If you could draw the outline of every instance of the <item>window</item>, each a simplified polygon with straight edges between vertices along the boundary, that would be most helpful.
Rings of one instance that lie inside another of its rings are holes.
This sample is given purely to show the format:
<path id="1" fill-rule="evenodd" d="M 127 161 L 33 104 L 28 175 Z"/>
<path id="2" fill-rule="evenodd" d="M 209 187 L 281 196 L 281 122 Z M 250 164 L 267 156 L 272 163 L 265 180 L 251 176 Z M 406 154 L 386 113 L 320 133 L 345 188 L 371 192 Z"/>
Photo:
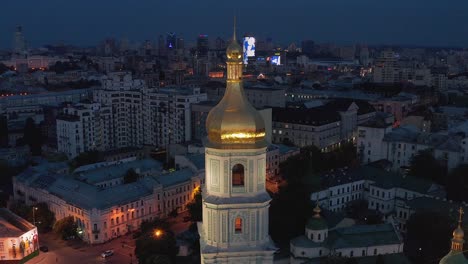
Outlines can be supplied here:
<path id="1" fill-rule="evenodd" d="M 5 251 L 4 246 L 4 242 L 0 242 L 0 252 L 1 252 Z"/>
<path id="2" fill-rule="evenodd" d="M 319 242 L 321 239 L 321 234 L 319 232 L 318 237 Z"/>
<path id="3" fill-rule="evenodd" d="M 235 221 L 235 233 L 242 233 L 242 218 L 236 218 Z"/>
<path id="4" fill-rule="evenodd" d="M 353 255 L 353 251 L 350 251 L 350 257 L 353 257 L 354 253 Z"/>
<path id="5" fill-rule="evenodd" d="M 377 255 L 377 248 L 375 248 L 374 251 L 374 255 Z"/>
<path id="6" fill-rule="evenodd" d="M 235 186 L 244 186 L 244 166 L 240 164 L 236 164 L 232 169 L 232 185 Z"/>

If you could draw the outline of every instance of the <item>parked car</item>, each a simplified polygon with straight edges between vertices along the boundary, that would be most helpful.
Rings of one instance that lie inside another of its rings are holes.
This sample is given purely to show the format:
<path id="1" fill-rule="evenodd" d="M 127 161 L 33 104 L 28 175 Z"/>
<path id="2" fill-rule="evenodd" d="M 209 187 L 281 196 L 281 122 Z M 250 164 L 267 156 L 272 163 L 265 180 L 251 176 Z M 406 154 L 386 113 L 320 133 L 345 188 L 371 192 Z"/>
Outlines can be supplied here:
<path id="1" fill-rule="evenodd" d="M 114 252 L 113 250 L 107 250 L 105 251 L 101 254 L 102 259 L 103 258 L 106 258 L 111 256 L 115 253 Z"/>
<path id="2" fill-rule="evenodd" d="M 48 252 L 49 251 L 47 246 L 41 246 L 40 245 L 39 250 L 43 252 Z"/>

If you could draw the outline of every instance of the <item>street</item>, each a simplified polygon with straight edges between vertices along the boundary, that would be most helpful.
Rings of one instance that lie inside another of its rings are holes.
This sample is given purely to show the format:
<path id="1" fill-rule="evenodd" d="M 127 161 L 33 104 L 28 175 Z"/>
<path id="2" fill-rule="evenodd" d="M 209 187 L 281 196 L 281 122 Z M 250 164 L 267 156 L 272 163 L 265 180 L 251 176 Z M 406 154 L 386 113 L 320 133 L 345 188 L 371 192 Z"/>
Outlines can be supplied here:
<path id="1" fill-rule="evenodd" d="M 90 245 L 78 240 L 64 241 L 51 232 L 44 234 L 40 234 L 39 240 L 40 246 L 48 246 L 49 252 L 40 252 L 39 256 L 34 258 L 27 262 L 29 264 L 51 264 L 55 263 L 72 264 L 119 264 L 138 263 L 134 253 L 135 242 L 131 234 L 123 236 L 99 245 Z M 167 219 L 171 230 L 177 235 L 187 230 L 192 222 L 184 222 L 183 218 L 188 216 L 188 212 L 180 213 L 177 217 Z M 101 258 L 101 253 L 107 250 L 114 250 L 114 255 L 106 258 Z"/>
<path id="2" fill-rule="evenodd" d="M 134 255 L 134 241 L 130 235 L 124 236 L 105 243 L 103 244 L 90 246 L 80 241 L 64 241 L 57 237 L 51 233 L 40 235 L 40 245 L 49 247 L 49 252 L 40 252 L 39 256 L 34 258 L 27 262 L 29 264 L 51 264 L 55 263 L 72 264 L 100 264 L 104 263 L 111 264 L 119 264 L 138 263 Z M 110 249 L 114 250 L 114 255 L 104 259 L 101 257 L 101 253 Z"/>

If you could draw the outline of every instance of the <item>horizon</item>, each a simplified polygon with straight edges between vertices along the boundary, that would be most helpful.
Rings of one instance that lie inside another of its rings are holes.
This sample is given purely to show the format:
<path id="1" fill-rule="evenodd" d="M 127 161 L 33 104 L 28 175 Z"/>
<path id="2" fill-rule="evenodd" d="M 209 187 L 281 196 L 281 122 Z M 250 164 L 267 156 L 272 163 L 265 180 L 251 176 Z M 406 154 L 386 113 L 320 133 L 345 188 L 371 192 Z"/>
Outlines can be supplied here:
<path id="1" fill-rule="evenodd" d="M 146 40 L 156 41 L 158 36 L 170 32 L 175 32 L 189 43 L 194 42 L 198 34 L 208 34 L 213 39 L 219 36 L 226 39 L 232 35 L 232 16 L 236 13 L 238 20 L 238 36 L 248 32 L 260 39 L 271 37 L 274 43 L 285 45 L 295 43 L 299 47 L 302 40 L 310 39 L 317 43 L 333 43 L 341 45 L 362 44 L 373 46 L 451 47 L 458 48 L 468 47 L 468 28 L 460 26 L 468 24 L 468 2 L 461 0 L 454 0 L 450 5 L 434 0 L 424 1 L 416 0 L 410 3 L 401 0 L 397 0 L 387 3 L 375 3 L 370 0 L 360 0 L 349 2 L 342 0 L 334 0 L 326 2 L 310 2 L 295 0 L 287 2 L 249 3 L 245 0 L 239 0 L 236 12 L 212 0 L 194 3 L 187 0 L 179 0 L 168 3 L 157 3 L 147 0 L 142 0 L 135 5 L 124 0 L 113 1 L 111 6 L 86 0 L 76 3 L 62 2 L 54 0 L 39 3 L 25 0 L 20 2 L 3 2 L 4 9 L 10 11 L 0 18 L 1 49 L 11 49 L 16 25 L 22 26 L 25 38 L 30 47 L 39 47 L 44 45 L 61 43 L 83 47 L 96 45 L 106 38 L 126 39 L 139 42 Z M 29 8 L 24 9 L 24 2 L 29 2 Z"/>

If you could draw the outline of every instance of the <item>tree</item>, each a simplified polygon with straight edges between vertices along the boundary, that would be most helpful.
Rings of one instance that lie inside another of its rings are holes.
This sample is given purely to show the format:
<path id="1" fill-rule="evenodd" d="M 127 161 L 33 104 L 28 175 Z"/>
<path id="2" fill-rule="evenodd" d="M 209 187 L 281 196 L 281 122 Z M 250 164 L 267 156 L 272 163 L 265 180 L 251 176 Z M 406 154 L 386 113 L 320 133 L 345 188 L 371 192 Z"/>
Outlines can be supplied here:
<path id="1" fill-rule="evenodd" d="M 187 207 L 190 217 L 191 221 L 195 222 L 202 221 L 202 197 L 200 188 L 198 188 L 195 192 L 193 200 L 187 205 Z"/>
<path id="2" fill-rule="evenodd" d="M 38 203 L 33 206 L 28 206 L 24 204 L 20 203 L 15 203 L 10 206 L 11 210 L 16 214 L 34 224 L 35 223 L 40 232 L 47 232 L 51 230 L 54 225 L 55 219 L 55 214 L 51 211 L 46 203 Z"/>
<path id="3" fill-rule="evenodd" d="M 466 201 L 468 198 L 468 178 L 465 176 L 468 175 L 468 164 L 461 164 L 450 172 L 446 184 L 447 198 L 451 200 L 460 201 Z"/>
<path id="4" fill-rule="evenodd" d="M 139 174 L 135 172 L 136 171 L 132 168 L 130 168 L 126 173 L 124 176 L 123 181 L 124 179 L 124 184 L 132 183 L 137 181 L 139 177 Z"/>
<path id="5" fill-rule="evenodd" d="M 138 259 L 139 263 L 146 263 L 150 264 L 159 262 L 153 262 L 158 259 L 166 262 L 161 262 L 162 263 L 175 263 L 175 258 L 178 252 L 178 248 L 176 244 L 176 240 L 174 234 L 167 227 L 167 223 L 158 219 L 150 222 L 145 222 L 141 224 L 142 235 L 136 239 L 136 243 L 135 254 Z"/>
<path id="6" fill-rule="evenodd" d="M 52 230 L 55 220 L 55 214 L 51 211 L 46 203 L 39 203 L 34 206 L 37 209 L 34 214 L 35 222 L 36 220 L 36 225 L 41 232 L 47 232 Z"/>
<path id="7" fill-rule="evenodd" d="M 451 235 L 454 228 L 450 223 L 455 223 L 455 220 L 444 214 L 425 211 L 427 212 L 415 212 L 410 218 L 407 223 L 407 234 L 405 239 L 404 248 L 405 255 L 415 264 L 424 264 L 433 262 L 434 260 L 442 258 L 449 250 Z"/>
<path id="8" fill-rule="evenodd" d="M 68 216 L 56 222 L 53 228 L 53 230 L 56 234 L 60 235 L 63 240 L 65 240 L 69 238 L 69 237 L 73 237 L 77 235 L 77 227 L 78 227 L 72 216 Z"/>
<path id="9" fill-rule="evenodd" d="M 447 171 L 446 167 L 442 166 L 438 160 L 433 157 L 431 150 L 424 150 L 419 152 L 411 159 L 410 164 L 409 175 L 421 178 L 429 179 L 430 180 L 443 185 L 445 184 L 446 172 Z"/>
<path id="10" fill-rule="evenodd" d="M 0 147 L 7 147 L 8 145 L 8 131 L 7 120 L 5 116 L 0 116 Z"/>
<path id="11" fill-rule="evenodd" d="M 171 264 L 172 262 L 169 256 L 165 255 L 154 254 L 152 255 L 151 255 L 145 260 L 144 264 Z"/>
<path id="12" fill-rule="evenodd" d="M 376 259 L 376 264 L 385 264 L 385 261 L 383 256 L 379 254 Z"/>
<path id="13" fill-rule="evenodd" d="M 27 118 L 24 130 L 23 142 L 28 145 L 33 156 L 40 156 L 42 152 L 41 148 L 43 143 L 43 140 L 40 128 L 36 126 L 35 121 L 31 118 Z"/>

